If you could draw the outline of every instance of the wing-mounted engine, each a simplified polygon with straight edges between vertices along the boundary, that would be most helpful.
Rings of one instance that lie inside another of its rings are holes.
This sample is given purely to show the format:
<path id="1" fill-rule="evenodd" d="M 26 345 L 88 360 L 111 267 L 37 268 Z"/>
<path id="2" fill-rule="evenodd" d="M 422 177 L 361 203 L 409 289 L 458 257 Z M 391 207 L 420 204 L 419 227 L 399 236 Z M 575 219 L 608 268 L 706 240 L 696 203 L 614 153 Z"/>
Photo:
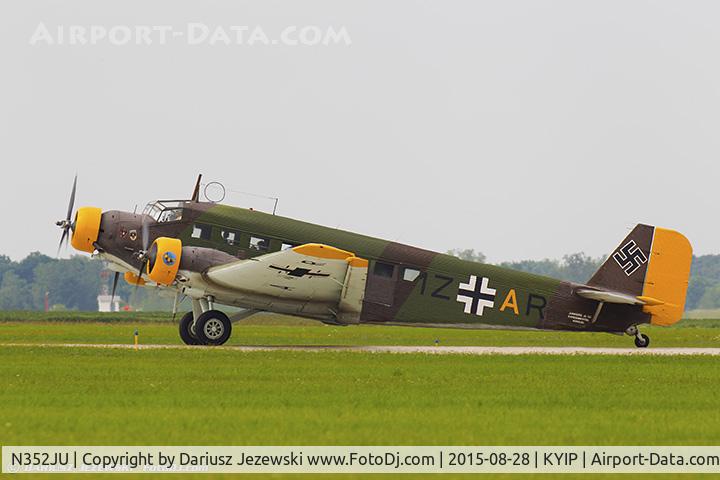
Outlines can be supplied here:
<path id="1" fill-rule="evenodd" d="M 238 262 L 238 258 L 219 250 L 204 247 L 188 246 L 184 246 L 182 250 L 182 258 L 180 266 L 180 271 L 184 271 L 198 273 L 204 273 L 213 266 L 225 265 Z"/>
<path id="2" fill-rule="evenodd" d="M 183 249 L 181 240 L 175 238 L 159 237 L 153 243 L 147 254 L 148 258 L 146 273 L 151 280 L 159 285 L 167 286 L 172 284 L 175 280 L 179 269 L 182 256 Z"/>
<path id="3" fill-rule="evenodd" d="M 146 254 L 147 262 L 143 273 L 154 283 L 163 286 L 170 286 L 177 280 L 184 283 L 188 280 L 181 272 L 202 274 L 212 267 L 222 265 L 226 265 L 238 262 L 237 258 L 229 254 L 215 249 L 190 246 L 183 246 L 180 239 L 164 237 L 159 237 L 153 243 Z M 125 277 L 129 284 L 145 285 L 145 280 L 132 272 L 126 272 Z"/>

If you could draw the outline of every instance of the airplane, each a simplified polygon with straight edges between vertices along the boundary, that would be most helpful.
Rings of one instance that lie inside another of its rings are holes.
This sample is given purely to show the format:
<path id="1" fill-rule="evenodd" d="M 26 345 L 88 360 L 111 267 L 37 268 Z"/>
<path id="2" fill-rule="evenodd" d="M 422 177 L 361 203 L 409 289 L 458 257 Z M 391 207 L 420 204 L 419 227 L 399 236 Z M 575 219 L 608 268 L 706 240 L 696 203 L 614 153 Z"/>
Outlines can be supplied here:
<path id="1" fill-rule="evenodd" d="M 82 206 L 72 216 L 78 179 L 74 179 L 66 218 L 56 223 L 62 230 L 60 249 L 68 238 L 75 249 L 99 257 L 114 271 L 113 298 L 121 274 L 129 284 L 167 289 L 191 298 L 192 308 L 179 322 L 179 336 L 186 345 L 224 345 L 232 334 L 232 323 L 260 312 L 273 312 L 315 319 L 333 325 L 371 324 L 474 329 L 560 330 L 631 335 L 637 348 L 648 347 L 651 339 L 637 328 L 646 324 L 670 326 L 682 319 L 693 251 L 687 238 L 675 231 L 639 223 L 584 285 L 469 261 L 415 247 L 257 211 L 200 200 L 201 174 L 189 200 L 159 200 L 148 204 L 142 214 Z M 222 305 L 245 309 L 231 319 L 217 306 Z"/>

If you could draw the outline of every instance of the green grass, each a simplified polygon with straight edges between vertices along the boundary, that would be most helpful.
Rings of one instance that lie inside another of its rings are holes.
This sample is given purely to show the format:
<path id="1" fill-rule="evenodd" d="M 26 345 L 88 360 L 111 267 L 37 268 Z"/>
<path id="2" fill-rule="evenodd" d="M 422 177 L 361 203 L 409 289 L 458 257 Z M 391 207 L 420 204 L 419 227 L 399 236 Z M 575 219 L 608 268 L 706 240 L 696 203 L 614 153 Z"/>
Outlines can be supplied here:
<path id="1" fill-rule="evenodd" d="M 677 329 L 680 328 L 694 328 L 698 327 L 709 328 L 720 328 L 720 317 L 715 317 L 711 318 L 690 318 L 684 319 L 680 322 L 671 328 Z"/>
<path id="2" fill-rule="evenodd" d="M 328 326 L 316 321 L 282 315 L 260 313 L 236 324 L 229 345 L 433 345 L 437 339 L 441 345 L 535 346 L 632 347 L 632 341 L 629 337 L 600 333 L 584 333 L 553 331 L 517 331 L 440 329 L 374 326 L 367 325 L 342 327 Z M 141 344 L 180 344 L 176 324 L 168 312 L 131 312 L 109 313 L 87 312 L 0 312 L 0 343 L 132 343 L 135 328 L 140 330 Z M 720 319 L 698 319 L 684 319 L 671 328 L 645 326 L 640 329 L 651 337 L 651 347 L 720 347 Z"/>
<path id="3" fill-rule="evenodd" d="M 175 324 L 166 321 L 168 315 L 124 314 L 111 320 L 89 313 L 78 322 L 40 316 L 20 318 L 0 315 L 0 444 L 314 445 L 371 444 L 390 445 L 524 445 L 720 444 L 720 412 L 717 392 L 720 374 L 716 357 L 491 356 L 370 354 L 354 352 L 243 352 L 213 349 L 165 350 L 80 349 L 43 347 L 10 347 L 7 343 L 131 343 L 134 329 L 139 328 L 142 343 L 179 344 Z M 442 345 L 574 345 L 631 347 L 631 338 L 610 335 L 555 332 L 478 331 L 369 326 L 333 327 L 287 317 L 267 315 L 236 325 L 231 344 L 384 345 L 432 345 L 437 338 Z M 655 346 L 720 346 L 720 322 L 695 320 L 673 328 L 647 328 Z M 345 478 L 381 478 L 377 476 L 341 476 Z"/>
<path id="4" fill-rule="evenodd" d="M 208 350 L 101 350 L 4 347 L 0 354 L 0 371 L 6 388 L 0 391 L 0 425 L 12 424 L 4 433 L 3 442 L 48 444 L 61 438 L 68 444 L 113 442 L 157 444 L 184 444 L 196 437 L 209 444 L 355 444 L 504 444 L 597 443 L 620 444 L 720 444 L 720 414 L 713 394 L 720 382 L 716 359 L 705 357 L 634 357 L 630 376 L 627 359 L 618 357 L 498 356 L 487 357 L 368 354 L 352 352 L 243 352 Z M 644 428 L 626 428 L 637 421 Z"/>
<path id="5" fill-rule="evenodd" d="M 228 345 L 433 345 L 436 339 L 442 345 L 529 346 L 569 346 L 634 347 L 631 337 L 599 333 L 575 333 L 571 332 L 471 330 L 373 326 L 356 326 L 340 327 L 323 325 L 317 322 L 306 322 L 296 325 L 289 325 L 285 318 L 266 317 L 264 321 L 260 318 L 251 323 L 242 322 L 234 325 L 233 334 Z M 175 323 L 163 322 L 129 321 L 110 323 L 82 322 L 22 322 L 0 322 L 0 343 L 132 343 L 135 329 L 139 330 L 141 344 L 181 344 Z M 693 326 L 684 328 L 645 327 L 641 329 L 651 337 L 651 347 L 720 347 L 720 328 Z"/>
<path id="6" fill-rule="evenodd" d="M 4 347 L 0 349 L 0 444 L 285 445 L 503 445 L 623 444 L 714 445 L 720 444 L 720 416 L 716 393 L 720 375 L 716 359 L 705 357 L 647 357 L 549 356 L 491 357 L 370 354 L 347 352 L 239 352 L 224 350 L 95 350 L 42 347 Z"/>
<path id="7" fill-rule="evenodd" d="M 712 318 L 716 319 L 720 318 L 720 309 L 698 309 L 694 310 L 690 310 L 685 312 L 685 318 L 692 319 L 705 319 Z"/>

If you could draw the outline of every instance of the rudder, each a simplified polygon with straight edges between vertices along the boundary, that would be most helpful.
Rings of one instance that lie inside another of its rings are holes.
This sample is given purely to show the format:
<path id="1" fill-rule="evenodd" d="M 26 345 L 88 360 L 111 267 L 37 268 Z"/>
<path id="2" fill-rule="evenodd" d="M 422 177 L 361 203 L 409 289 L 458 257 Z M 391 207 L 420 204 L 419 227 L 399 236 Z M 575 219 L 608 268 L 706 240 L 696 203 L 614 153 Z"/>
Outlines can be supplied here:
<path id="1" fill-rule="evenodd" d="M 652 315 L 651 324 L 656 325 L 668 326 L 678 322 L 682 317 L 684 310 L 692 260 L 692 246 L 685 236 L 675 231 L 656 227 L 652 245 L 652 250 L 644 285 L 643 293 L 640 299 L 647 301 L 643 311 Z M 654 299 L 660 300 L 661 304 L 653 304 Z"/>

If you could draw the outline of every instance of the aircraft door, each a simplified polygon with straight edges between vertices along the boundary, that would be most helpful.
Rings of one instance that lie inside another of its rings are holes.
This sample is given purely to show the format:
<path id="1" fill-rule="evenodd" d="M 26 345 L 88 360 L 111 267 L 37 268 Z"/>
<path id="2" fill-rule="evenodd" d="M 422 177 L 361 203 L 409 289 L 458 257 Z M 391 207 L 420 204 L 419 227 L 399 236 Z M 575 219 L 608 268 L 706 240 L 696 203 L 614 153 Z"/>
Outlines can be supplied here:
<path id="1" fill-rule="evenodd" d="M 367 288 L 365 298 L 366 302 L 388 307 L 393 307 L 398 273 L 400 269 L 395 265 L 379 261 L 373 261 L 370 266 L 367 283 Z"/>

